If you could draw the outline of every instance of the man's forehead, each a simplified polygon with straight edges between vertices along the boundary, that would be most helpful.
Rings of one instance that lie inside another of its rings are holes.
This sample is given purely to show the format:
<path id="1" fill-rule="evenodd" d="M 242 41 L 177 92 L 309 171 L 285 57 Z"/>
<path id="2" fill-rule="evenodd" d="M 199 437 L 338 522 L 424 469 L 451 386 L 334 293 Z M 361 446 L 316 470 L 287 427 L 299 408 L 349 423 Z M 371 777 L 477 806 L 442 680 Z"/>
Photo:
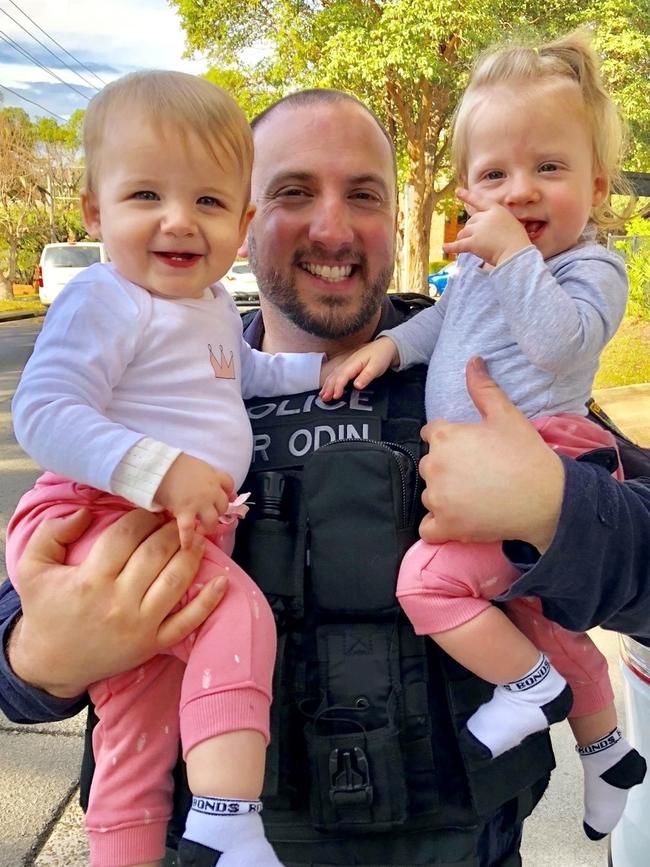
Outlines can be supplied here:
<path id="1" fill-rule="evenodd" d="M 272 113 L 254 130 L 255 152 L 253 175 L 266 184 L 270 176 L 289 175 L 306 180 L 316 179 L 324 173 L 348 177 L 351 181 L 375 179 L 389 187 L 393 185 L 393 164 L 390 146 L 383 133 L 374 120 L 362 107 L 351 101 L 294 106 L 281 106 Z"/>

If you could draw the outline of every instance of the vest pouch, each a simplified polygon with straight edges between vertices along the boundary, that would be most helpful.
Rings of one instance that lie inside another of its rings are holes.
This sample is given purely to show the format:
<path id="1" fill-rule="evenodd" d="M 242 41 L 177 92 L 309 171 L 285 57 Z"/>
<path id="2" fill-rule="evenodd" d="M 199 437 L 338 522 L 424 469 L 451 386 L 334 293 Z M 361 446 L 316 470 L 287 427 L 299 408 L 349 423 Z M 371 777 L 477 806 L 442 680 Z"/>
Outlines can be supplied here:
<path id="1" fill-rule="evenodd" d="M 396 619 L 393 623 L 331 623 L 316 628 L 318 666 L 316 684 L 318 698 L 313 702 L 303 702 L 303 711 L 310 720 L 305 726 L 304 736 L 310 774 L 309 783 L 310 808 L 314 825 L 322 830 L 346 829 L 359 833 L 383 830 L 402 824 L 407 816 L 407 789 L 399 725 L 401 688 L 399 641 Z"/>
<path id="2" fill-rule="evenodd" d="M 318 830 L 357 833 L 383 831 L 402 824 L 407 816 L 407 797 L 398 732 L 391 725 L 376 730 L 336 735 L 320 734 L 319 730 L 328 725 L 318 722 L 306 726 L 305 733 L 311 775 L 310 804 L 313 824 Z"/>
<path id="3" fill-rule="evenodd" d="M 301 513 L 299 480 L 293 474 L 276 471 L 270 471 L 252 475 L 251 506 L 251 517 L 240 522 L 237 531 L 234 559 L 252 577 L 268 599 L 276 614 L 280 610 L 301 616 L 303 605 L 303 580 L 305 561 L 305 536 L 304 517 Z"/>
<path id="4" fill-rule="evenodd" d="M 396 577 L 402 557 L 417 537 L 416 518 L 419 499 L 417 464 L 410 452 L 399 446 L 382 442 L 347 440 L 330 443 L 315 452 L 305 464 L 303 482 L 309 537 L 309 555 L 311 586 L 315 602 L 321 612 L 343 612 L 350 618 L 375 616 L 379 613 L 392 616 L 398 608 L 395 596 Z"/>

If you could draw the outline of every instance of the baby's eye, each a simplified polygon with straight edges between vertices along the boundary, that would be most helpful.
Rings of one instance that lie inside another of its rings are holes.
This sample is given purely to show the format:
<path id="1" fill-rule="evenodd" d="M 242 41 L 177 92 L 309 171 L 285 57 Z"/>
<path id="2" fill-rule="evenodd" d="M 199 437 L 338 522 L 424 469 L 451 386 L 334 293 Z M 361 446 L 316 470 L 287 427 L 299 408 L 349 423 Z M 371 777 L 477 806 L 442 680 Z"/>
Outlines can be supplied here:
<path id="1" fill-rule="evenodd" d="M 548 162 L 550 163 L 545 163 L 540 166 L 539 171 L 542 172 L 554 172 L 558 170 L 557 164 Z"/>
<path id="2" fill-rule="evenodd" d="M 221 201 L 214 197 L 210 196 L 202 196 L 198 198 L 197 202 L 199 205 L 211 208 L 218 208 L 223 206 Z"/>
<path id="3" fill-rule="evenodd" d="M 504 177 L 504 173 L 499 170 L 492 170 L 485 173 L 484 177 L 488 180 L 498 180 Z"/>
<path id="4" fill-rule="evenodd" d="M 133 198 L 140 200 L 151 201 L 158 200 L 158 195 L 154 192 L 150 190 L 141 190 L 143 191 L 138 191 L 133 194 Z"/>

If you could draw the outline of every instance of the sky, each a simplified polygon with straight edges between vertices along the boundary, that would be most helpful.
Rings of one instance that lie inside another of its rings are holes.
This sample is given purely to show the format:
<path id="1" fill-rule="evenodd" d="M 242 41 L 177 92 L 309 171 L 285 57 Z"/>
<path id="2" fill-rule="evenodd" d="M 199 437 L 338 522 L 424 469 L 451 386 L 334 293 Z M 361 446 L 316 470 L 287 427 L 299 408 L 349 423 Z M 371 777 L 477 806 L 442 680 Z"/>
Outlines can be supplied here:
<path id="1" fill-rule="evenodd" d="M 183 60 L 184 34 L 175 11 L 170 8 L 165 0 L 0 0 L 0 91 L 3 97 L 2 106 L 22 106 L 33 118 L 48 115 L 44 109 L 66 120 L 75 109 L 86 107 L 88 99 L 101 84 L 88 69 L 106 83 L 128 72 L 145 68 L 175 69 L 197 74 L 205 71 L 208 65 L 202 60 Z M 17 50 L 11 43 L 15 43 L 64 81 L 59 81 Z M 36 24 L 89 69 L 82 68 L 37 28 Z M 39 109 L 4 89 L 8 88 L 43 107 Z M 57 59 L 35 40 L 34 36 L 62 59 Z M 80 72 L 85 82 L 72 69 Z"/>

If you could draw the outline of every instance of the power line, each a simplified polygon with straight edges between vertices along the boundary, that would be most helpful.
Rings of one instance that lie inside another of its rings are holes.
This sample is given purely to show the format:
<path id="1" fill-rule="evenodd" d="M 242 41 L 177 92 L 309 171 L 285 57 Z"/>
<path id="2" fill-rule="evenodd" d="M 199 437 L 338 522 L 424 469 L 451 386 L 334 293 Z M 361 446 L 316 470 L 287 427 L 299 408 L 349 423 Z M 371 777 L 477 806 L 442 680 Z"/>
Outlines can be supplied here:
<path id="1" fill-rule="evenodd" d="M 96 78 L 103 86 L 107 84 L 92 70 L 66 49 L 39 25 L 13 0 L 8 1 L 29 20 L 33 25 L 59 48 L 80 66 Z"/>
<path id="2" fill-rule="evenodd" d="M 73 69 L 59 56 L 50 49 L 40 40 L 35 36 L 16 19 L 4 9 L 0 8 L 0 12 L 6 15 L 13 22 L 42 47 L 64 67 L 76 75 L 90 87 L 96 90 L 100 89 L 77 71 Z"/>
<path id="3" fill-rule="evenodd" d="M 4 31 L 0 30 L 0 37 L 8 44 L 23 55 L 64 85 L 88 101 L 90 98 L 75 87 L 67 82 L 56 73 L 43 64 L 29 52 L 7 35 Z"/>
<path id="4" fill-rule="evenodd" d="M 4 89 L 20 99 L 33 105 L 39 108 L 44 111 L 51 116 L 64 122 L 65 124 L 66 119 L 59 115 L 51 111 L 40 104 L 32 100 L 25 97 L 16 91 L 10 88 L 3 84 L 0 84 L 0 88 Z"/>

